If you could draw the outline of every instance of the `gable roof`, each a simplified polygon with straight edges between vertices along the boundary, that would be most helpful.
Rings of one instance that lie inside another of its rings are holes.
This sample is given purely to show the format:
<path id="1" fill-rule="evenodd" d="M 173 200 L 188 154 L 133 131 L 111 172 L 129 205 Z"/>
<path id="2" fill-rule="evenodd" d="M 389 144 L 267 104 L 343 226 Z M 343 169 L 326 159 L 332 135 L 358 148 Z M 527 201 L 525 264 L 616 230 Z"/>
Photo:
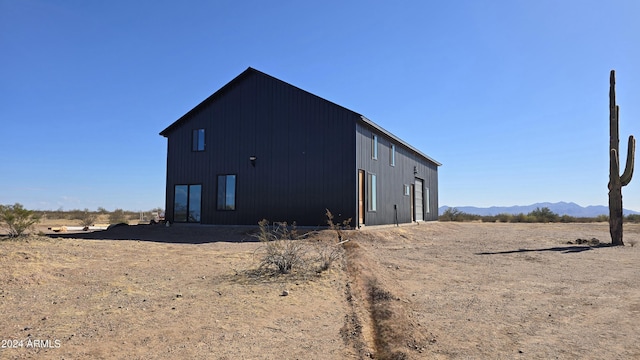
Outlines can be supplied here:
<path id="1" fill-rule="evenodd" d="M 358 113 L 297 87 L 253 68 L 249 66 L 247 69 L 185 114 L 173 123 L 159 133 L 159 135 L 166 137 L 176 128 L 189 119 L 193 115 L 210 104 L 223 95 L 234 86 L 252 74 L 258 74 L 269 78 L 301 91 L 335 105 L 355 114 L 364 123 L 409 149 L 437 166 L 441 166 L 442 164 L 423 153 L 419 150 L 391 133 L 364 116 Z"/>

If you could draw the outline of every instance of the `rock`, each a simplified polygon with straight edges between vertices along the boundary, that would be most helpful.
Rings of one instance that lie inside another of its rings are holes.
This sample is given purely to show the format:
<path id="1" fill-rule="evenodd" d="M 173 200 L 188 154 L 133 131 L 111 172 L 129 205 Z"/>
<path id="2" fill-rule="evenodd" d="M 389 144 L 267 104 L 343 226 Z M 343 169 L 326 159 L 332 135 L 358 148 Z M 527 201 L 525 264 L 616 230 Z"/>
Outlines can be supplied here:
<path id="1" fill-rule="evenodd" d="M 600 244 L 600 243 L 599 239 L 595 238 L 587 239 L 580 239 L 580 238 L 575 241 L 576 244 L 586 244 L 592 246 L 596 246 Z"/>
<path id="2" fill-rule="evenodd" d="M 283 291 L 281 295 L 282 296 L 287 296 L 289 295 L 289 291 L 287 290 L 283 290 Z"/>

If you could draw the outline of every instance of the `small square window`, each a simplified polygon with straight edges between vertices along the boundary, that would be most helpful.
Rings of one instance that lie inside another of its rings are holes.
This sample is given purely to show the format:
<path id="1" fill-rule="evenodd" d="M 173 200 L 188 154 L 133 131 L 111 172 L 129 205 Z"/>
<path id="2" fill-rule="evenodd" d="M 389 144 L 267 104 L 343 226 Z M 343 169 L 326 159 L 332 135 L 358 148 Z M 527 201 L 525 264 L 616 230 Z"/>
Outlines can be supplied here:
<path id="1" fill-rule="evenodd" d="M 192 146 L 192 151 L 204 151 L 205 149 L 205 129 L 195 129 L 194 131 L 193 129 Z"/>

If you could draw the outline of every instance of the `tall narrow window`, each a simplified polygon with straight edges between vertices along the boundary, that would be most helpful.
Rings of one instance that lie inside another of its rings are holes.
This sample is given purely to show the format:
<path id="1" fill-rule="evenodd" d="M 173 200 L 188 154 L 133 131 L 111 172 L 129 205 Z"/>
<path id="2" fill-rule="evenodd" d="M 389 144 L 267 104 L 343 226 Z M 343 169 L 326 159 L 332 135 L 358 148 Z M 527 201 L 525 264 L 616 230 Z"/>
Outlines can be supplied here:
<path id="1" fill-rule="evenodd" d="M 378 139 L 377 135 L 373 134 L 372 137 L 372 159 L 373 159 L 377 160 L 378 156 Z"/>
<path id="2" fill-rule="evenodd" d="M 395 166 L 395 151 L 396 149 L 394 144 L 391 144 L 390 147 L 390 164 L 391 166 Z"/>
<path id="3" fill-rule="evenodd" d="M 428 187 L 426 187 L 424 197 L 425 195 L 425 209 L 426 213 L 430 213 L 430 192 Z"/>
<path id="4" fill-rule="evenodd" d="M 368 211 L 376 211 L 377 205 L 377 192 L 376 175 L 374 174 L 369 173 L 368 176 L 367 188 L 368 194 Z"/>
<path id="5" fill-rule="evenodd" d="M 236 210 L 236 175 L 218 175 L 217 202 L 217 210 Z"/>
<path id="6" fill-rule="evenodd" d="M 195 129 L 194 131 L 193 129 L 192 146 L 192 150 L 195 151 L 204 151 L 205 149 L 205 129 Z"/>
<path id="7" fill-rule="evenodd" d="M 176 185 L 174 195 L 174 222 L 201 222 L 201 193 L 202 185 Z"/>

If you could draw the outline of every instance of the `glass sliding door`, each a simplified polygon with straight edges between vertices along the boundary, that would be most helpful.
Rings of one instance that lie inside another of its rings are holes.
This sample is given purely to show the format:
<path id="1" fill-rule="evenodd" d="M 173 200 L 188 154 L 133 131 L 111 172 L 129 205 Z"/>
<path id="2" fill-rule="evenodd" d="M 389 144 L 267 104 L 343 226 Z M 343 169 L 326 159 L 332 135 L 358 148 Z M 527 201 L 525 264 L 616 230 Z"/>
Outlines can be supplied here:
<path id="1" fill-rule="evenodd" d="M 201 222 L 201 185 L 175 185 L 174 202 L 174 222 Z"/>
<path id="2" fill-rule="evenodd" d="M 188 190 L 188 185 L 175 185 L 174 204 L 174 222 L 187 222 Z"/>

